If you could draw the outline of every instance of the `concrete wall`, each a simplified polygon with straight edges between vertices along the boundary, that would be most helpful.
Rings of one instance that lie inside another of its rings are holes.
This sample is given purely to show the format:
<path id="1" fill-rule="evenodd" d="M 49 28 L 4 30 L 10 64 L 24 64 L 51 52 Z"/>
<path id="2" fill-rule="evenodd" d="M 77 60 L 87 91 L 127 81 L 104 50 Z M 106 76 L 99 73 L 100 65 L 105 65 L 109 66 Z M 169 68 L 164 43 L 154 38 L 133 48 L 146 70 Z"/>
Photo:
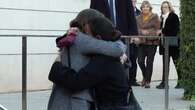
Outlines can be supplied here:
<path id="1" fill-rule="evenodd" d="M 14 34 L 21 35 L 19 34 L 38 35 L 62 35 L 68 27 L 70 20 L 75 17 L 77 13 L 81 10 L 89 7 L 89 0 L 19 0 L 0 0 L 0 35 L 10 34 Z M 27 39 L 28 45 L 28 66 L 27 70 L 28 76 L 28 90 L 47 89 L 51 87 L 51 83 L 47 79 L 48 74 L 50 67 L 56 56 L 57 50 L 55 46 L 55 38 L 45 38 L 31 37 Z M 21 91 L 21 57 L 22 41 L 20 37 L 0 37 L 0 83 L 0 92 L 15 91 Z M 155 61 L 154 74 L 155 72 L 153 79 L 160 79 L 161 69 L 162 65 L 160 56 L 157 55 Z M 154 7 L 154 12 L 159 13 L 159 5 L 161 2 L 161 0 L 150 0 Z M 179 13 L 178 8 L 178 0 L 171 0 L 177 8 L 175 12 Z M 139 69 L 138 74 L 138 80 L 141 80 L 141 74 Z M 142 0 L 138 0 L 138 7 L 139 7 Z M 175 75 L 170 78 L 176 78 Z"/>

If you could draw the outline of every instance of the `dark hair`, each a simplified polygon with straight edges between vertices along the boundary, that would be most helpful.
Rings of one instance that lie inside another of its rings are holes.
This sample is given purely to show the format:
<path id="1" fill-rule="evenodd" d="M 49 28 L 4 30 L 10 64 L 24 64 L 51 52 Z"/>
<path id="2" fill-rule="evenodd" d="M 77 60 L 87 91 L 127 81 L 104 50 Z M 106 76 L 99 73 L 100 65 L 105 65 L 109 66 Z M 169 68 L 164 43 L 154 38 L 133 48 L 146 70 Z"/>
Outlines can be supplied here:
<path id="1" fill-rule="evenodd" d="M 93 9 L 85 9 L 80 12 L 78 14 L 74 20 L 72 20 L 70 25 L 73 26 L 75 26 L 79 28 L 80 30 L 80 31 L 84 32 L 84 26 L 88 21 L 88 20 L 93 18 L 96 17 L 103 17 L 104 15 L 98 11 Z"/>
<path id="2" fill-rule="evenodd" d="M 76 27 L 81 30 L 82 28 L 81 24 L 77 21 L 74 19 L 70 22 L 70 27 Z"/>
<path id="3" fill-rule="evenodd" d="M 115 29 L 115 27 L 110 20 L 104 17 L 95 17 L 93 18 L 88 20 L 88 24 L 90 28 L 93 35 L 93 36 L 97 36 L 97 35 L 101 36 L 102 40 L 111 41 L 115 41 L 119 39 L 121 35 L 121 33 Z"/>

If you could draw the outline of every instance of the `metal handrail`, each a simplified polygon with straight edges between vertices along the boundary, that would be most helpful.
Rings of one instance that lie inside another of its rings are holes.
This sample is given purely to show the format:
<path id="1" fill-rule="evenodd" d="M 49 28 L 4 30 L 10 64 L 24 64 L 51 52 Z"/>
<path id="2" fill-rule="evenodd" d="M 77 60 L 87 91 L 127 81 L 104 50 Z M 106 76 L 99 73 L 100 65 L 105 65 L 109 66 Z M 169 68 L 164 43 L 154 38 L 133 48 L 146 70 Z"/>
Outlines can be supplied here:
<path id="1" fill-rule="evenodd" d="M 22 34 L 0 34 L 0 37 L 20 37 L 20 38 L 24 36 L 29 37 L 58 37 L 62 35 L 39 35 L 25 34 L 20 35 Z"/>
<path id="2" fill-rule="evenodd" d="M 126 39 L 137 38 L 149 38 L 147 37 L 154 38 L 160 38 L 161 40 L 161 42 L 165 50 L 164 54 L 165 58 L 165 69 L 164 67 L 165 71 L 165 100 L 164 102 L 165 106 L 165 110 L 169 110 L 169 83 L 168 79 L 169 75 L 169 46 L 174 46 L 172 45 L 177 46 L 178 44 L 178 37 L 174 36 L 167 36 L 169 37 L 163 36 L 121 36 Z M 130 42 L 130 40 L 127 41 L 127 46 L 129 46 Z M 176 41 L 173 41 L 174 40 Z"/>
<path id="3" fill-rule="evenodd" d="M 15 37 L 22 38 L 22 110 L 27 110 L 27 37 L 58 37 L 61 35 L 29 35 L 31 34 L 27 35 L 23 35 L 13 34 L 11 35 L 0 35 L 0 39 L 2 37 Z"/>
<path id="4" fill-rule="evenodd" d="M 33 9 L 27 8 L 29 9 L 25 8 L 19 8 L 5 7 L 0 7 L 0 10 L 6 10 L 19 11 L 28 11 L 41 12 L 45 12 L 49 13 L 47 12 L 52 13 L 73 13 L 77 14 L 79 12 L 74 11 L 70 11 L 60 10 L 53 10 L 39 9 Z"/>
<path id="5" fill-rule="evenodd" d="M 0 110 L 7 110 L 5 107 L 0 104 Z"/>
<path id="6" fill-rule="evenodd" d="M 22 110 L 27 110 L 27 37 L 58 37 L 61 35 L 21 35 L 15 34 L 17 35 L 0 35 L 0 37 L 18 37 L 22 38 Z M 174 36 L 170 37 L 172 36 L 167 37 L 155 36 L 122 36 L 122 38 L 125 38 L 127 42 L 126 42 L 129 49 L 130 40 L 128 39 L 135 38 L 143 38 L 149 37 L 156 38 L 160 38 L 164 41 L 163 44 L 163 45 L 165 49 L 164 56 L 165 54 L 165 110 L 168 110 L 169 106 L 169 90 L 168 83 L 169 67 L 168 61 L 169 59 L 169 46 L 171 45 L 173 38 L 176 39 L 178 38 Z M 175 46 L 175 43 L 174 44 Z"/>

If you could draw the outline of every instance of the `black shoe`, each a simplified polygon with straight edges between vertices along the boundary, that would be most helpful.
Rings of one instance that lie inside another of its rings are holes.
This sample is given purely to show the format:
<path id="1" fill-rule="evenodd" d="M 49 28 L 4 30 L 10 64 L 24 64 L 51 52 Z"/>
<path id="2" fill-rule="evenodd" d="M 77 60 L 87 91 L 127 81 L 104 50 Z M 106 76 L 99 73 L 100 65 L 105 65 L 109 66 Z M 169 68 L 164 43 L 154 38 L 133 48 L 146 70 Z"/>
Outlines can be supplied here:
<path id="1" fill-rule="evenodd" d="M 147 82 L 146 81 L 145 88 L 150 88 L 150 84 L 151 83 Z"/>
<path id="2" fill-rule="evenodd" d="M 164 89 L 165 88 L 165 84 L 161 83 L 157 86 L 155 87 L 158 89 Z"/>
<path id="3" fill-rule="evenodd" d="M 182 84 L 177 83 L 177 86 L 176 84 L 175 89 L 179 89 L 184 88 L 180 85 Z"/>
<path id="4" fill-rule="evenodd" d="M 134 86 L 140 86 L 140 84 L 136 82 L 135 82 L 130 85 Z"/>

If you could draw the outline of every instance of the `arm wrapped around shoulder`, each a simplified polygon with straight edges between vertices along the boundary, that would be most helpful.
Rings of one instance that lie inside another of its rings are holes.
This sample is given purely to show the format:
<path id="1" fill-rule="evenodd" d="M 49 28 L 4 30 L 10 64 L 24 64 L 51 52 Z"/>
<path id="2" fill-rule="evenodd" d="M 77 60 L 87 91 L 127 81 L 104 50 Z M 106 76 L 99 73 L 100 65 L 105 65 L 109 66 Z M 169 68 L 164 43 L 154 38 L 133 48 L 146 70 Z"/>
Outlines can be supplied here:
<path id="1" fill-rule="evenodd" d="M 66 83 L 64 79 L 65 77 L 65 73 L 72 73 L 76 72 L 72 69 L 65 66 L 62 66 L 64 65 L 60 62 L 54 62 L 49 73 L 48 79 L 54 83 L 58 85 L 65 85 L 65 83 Z"/>

